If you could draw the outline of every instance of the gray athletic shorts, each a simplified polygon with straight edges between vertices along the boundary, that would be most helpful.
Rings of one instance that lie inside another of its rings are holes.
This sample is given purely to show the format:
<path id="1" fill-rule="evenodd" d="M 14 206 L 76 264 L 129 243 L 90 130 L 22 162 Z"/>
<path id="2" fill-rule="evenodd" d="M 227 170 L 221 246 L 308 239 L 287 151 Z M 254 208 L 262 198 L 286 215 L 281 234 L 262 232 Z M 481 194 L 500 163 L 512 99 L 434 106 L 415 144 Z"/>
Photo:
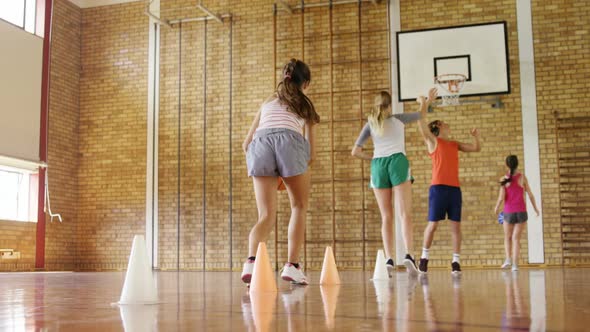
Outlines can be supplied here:
<path id="1" fill-rule="evenodd" d="M 525 212 L 505 213 L 504 214 L 504 222 L 506 222 L 509 224 L 517 224 L 527 222 L 528 218 L 528 215 L 526 211 Z"/>
<path id="2" fill-rule="evenodd" d="M 299 132 L 284 128 L 270 128 L 256 131 L 253 139 L 248 147 L 246 156 L 248 176 L 262 176 L 289 177 L 299 175 L 305 173 L 307 169 L 310 156 L 310 147 L 308 142 Z"/>

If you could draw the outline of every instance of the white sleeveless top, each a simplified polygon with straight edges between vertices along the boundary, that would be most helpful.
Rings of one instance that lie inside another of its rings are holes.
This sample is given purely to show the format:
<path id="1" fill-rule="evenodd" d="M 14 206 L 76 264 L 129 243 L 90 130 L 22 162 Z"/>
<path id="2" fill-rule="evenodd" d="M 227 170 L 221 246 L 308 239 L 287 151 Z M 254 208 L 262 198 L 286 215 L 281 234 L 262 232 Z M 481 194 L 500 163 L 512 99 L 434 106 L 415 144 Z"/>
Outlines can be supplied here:
<path id="1" fill-rule="evenodd" d="M 303 135 L 303 129 L 305 122 L 305 120 L 294 113 L 289 111 L 287 105 L 278 100 L 280 99 L 276 98 L 271 101 L 262 105 L 261 108 L 261 114 L 259 124 L 257 130 L 273 128 L 286 128 L 298 132 Z"/>

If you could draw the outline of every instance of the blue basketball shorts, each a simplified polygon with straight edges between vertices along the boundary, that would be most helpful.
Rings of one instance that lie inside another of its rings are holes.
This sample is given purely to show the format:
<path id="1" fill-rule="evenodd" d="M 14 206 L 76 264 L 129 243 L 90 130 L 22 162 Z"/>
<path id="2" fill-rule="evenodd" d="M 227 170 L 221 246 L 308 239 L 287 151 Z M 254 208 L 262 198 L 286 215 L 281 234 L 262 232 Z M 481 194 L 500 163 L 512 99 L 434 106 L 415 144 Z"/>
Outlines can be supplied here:
<path id="1" fill-rule="evenodd" d="M 460 188 L 446 185 L 431 185 L 429 192 L 429 205 L 428 220 L 434 222 L 447 219 L 458 222 L 461 222 L 462 194 Z"/>

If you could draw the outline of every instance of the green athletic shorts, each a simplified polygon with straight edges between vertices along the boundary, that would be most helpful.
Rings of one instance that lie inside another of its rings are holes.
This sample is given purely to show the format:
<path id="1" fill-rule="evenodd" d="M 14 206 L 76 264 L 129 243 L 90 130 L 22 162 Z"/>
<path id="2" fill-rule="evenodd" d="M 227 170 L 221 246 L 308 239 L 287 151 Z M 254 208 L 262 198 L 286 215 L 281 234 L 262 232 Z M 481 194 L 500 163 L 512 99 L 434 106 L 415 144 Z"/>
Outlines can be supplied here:
<path id="1" fill-rule="evenodd" d="M 371 175 L 370 188 L 385 189 L 394 187 L 412 179 L 408 158 L 402 153 L 397 153 L 387 157 L 377 158 L 372 159 L 371 164 Z"/>

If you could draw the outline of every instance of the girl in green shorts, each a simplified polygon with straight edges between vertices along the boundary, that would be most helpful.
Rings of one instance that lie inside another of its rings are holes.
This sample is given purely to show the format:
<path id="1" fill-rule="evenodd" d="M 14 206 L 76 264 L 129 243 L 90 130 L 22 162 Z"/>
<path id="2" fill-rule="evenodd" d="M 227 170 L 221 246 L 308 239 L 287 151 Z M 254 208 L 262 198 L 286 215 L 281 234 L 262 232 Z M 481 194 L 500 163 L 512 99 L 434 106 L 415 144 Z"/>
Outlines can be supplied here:
<path id="1" fill-rule="evenodd" d="M 409 162 L 405 154 L 405 142 L 404 129 L 406 124 L 420 120 L 421 112 L 396 114 L 392 114 L 391 97 L 388 92 L 382 91 L 376 95 L 374 105 L 368 117 L 368 122 L 363 128 L 350 154 L 360 159 L 371 160 L 371 177 L 370 186 L 374 191 L 382 218 L 382 237 L 385 252 L 388 258 L 387 267 L 391 276 L 394 266 L 392 257 L 393 245 L 393 208 L 391 203 L 393 198 L 395 206 L 395 211 L 399 213 L 402 221 L 402 231 L 406 253 L 403 263 L 411 274 L 417 274 L 417 269 L 412 255 L 413 247 L 413 229 L 411 218 L 412 195 L 411 190 L 411 175 Z M 363 146 L 370 136 L 374 146 L 373 156 L 363 151 Z"/>

